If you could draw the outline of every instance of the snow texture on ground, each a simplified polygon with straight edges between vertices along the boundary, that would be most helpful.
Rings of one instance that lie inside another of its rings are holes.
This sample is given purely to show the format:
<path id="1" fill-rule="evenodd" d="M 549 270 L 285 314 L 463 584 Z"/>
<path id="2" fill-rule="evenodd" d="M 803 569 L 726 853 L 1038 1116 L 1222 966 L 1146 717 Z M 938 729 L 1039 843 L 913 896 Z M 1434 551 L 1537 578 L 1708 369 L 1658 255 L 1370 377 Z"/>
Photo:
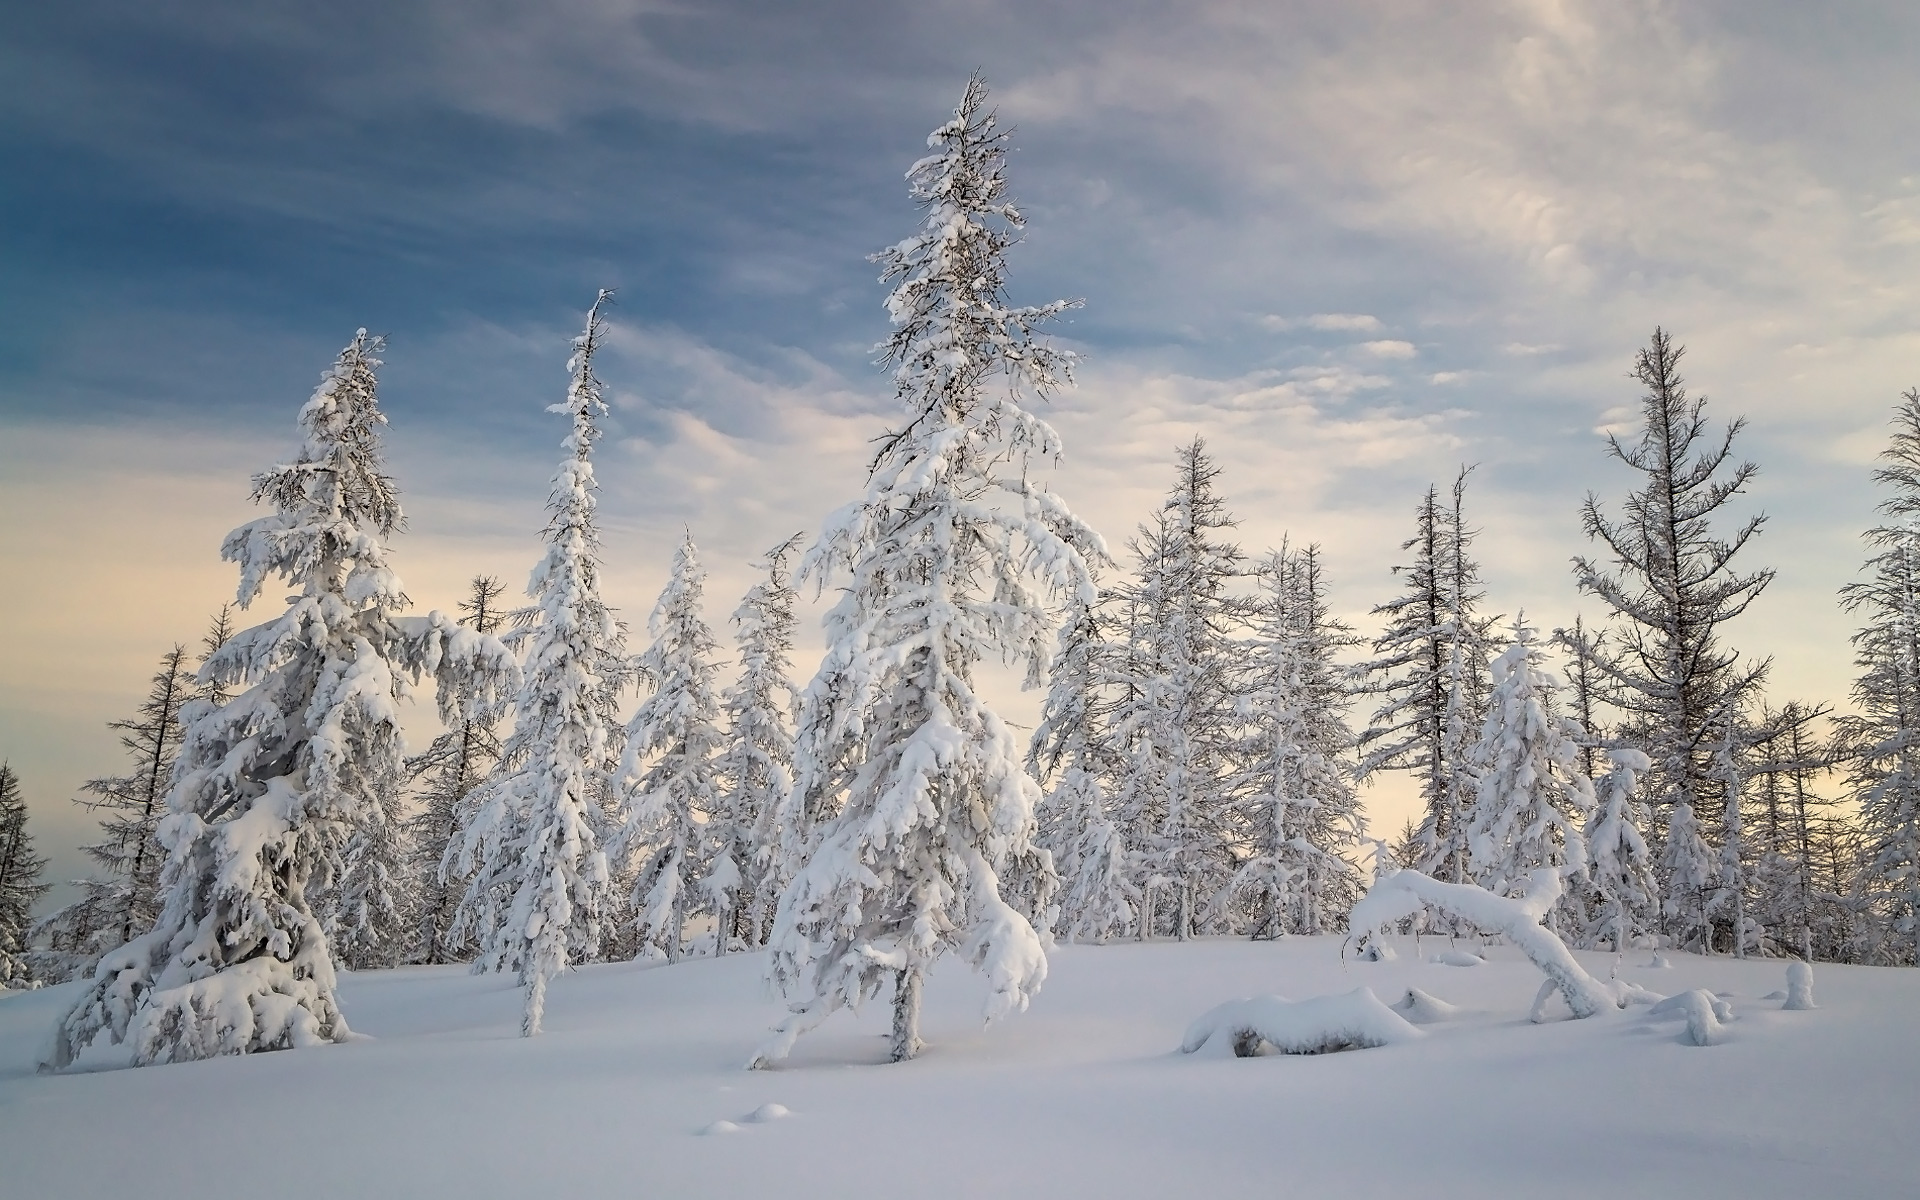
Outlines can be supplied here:
<path id="1" fill-rule="evenodd" d="M 923 1058 L 887 1065 L 887 1003 L 827 1022 L 777 1070 L 750 1072 L 740 1066 L 782 1013 L 761 988 L 762 956 L 583 968 L 553 982 L 544 1036 L 518 1038 L 520 995 L 509 981 L 448 967 L 344 975 L 342 1005 L 362 1040 L 339 1046 L 142 1069 L 44 1076 L 33 1068 L 72 986 L 0 997 L 0 1155 L 6 1196 L 187 1198 L 578 1195 L 843 1197 L 906 1190 L 917 1197 L 1259 1195 L 1367 1197 L 1607 1196 L 1876 1197 L 1912 1194 L 1910 1122 L 1920 1107 L 1920 971 L 1818 966 L 1819 1009 L 1783 1011 L 1784 962 L 1670 955 L 1671 969 L 1645 969 L 1646 951 L 1628 955 L 1620 976 L 1668 995 L 1704 988 L 1732 1009 L 1713 1046 L 1692 1046 L 1681 1023 L 1636 1007 L 1581 1021 L 1527 1022 L 1541 974 L 1509 945 L 1471 972 L 1428 963 L 1437 942 L 1400 938 L 1395 961 L 1341 963 L 1337 938 L 1061 947 L 1032 1011 L 982 1031 L 977 1017 L 985 984 L 957 962 L 942 963 L 927 985 Z M 1412 987 L 1458 1010 L 1417 1040 L 1358 1052 L 1245 1058 L 1177 1053 L 1187 1024 L 1229 998 L 1270 992 L 1305 999 L 1361 988 L 1399 999 Z M 1605 980 L 1613 956 L 1580 954 L 1584 967 Z"/>

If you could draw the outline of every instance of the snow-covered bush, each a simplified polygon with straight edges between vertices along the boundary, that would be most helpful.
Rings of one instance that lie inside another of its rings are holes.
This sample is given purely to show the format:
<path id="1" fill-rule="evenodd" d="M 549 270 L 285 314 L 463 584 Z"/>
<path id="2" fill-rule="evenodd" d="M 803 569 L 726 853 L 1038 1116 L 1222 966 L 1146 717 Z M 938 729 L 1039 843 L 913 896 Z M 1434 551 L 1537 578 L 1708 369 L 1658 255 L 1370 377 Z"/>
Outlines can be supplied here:
<path id="1" fill-rule="evenodd" d="M 1191 1024 L 1180 1046 L 1182 1053 L 1194 1053 L 1218 1036 L 1228 1040 L 1236 1057 L 1256 1056 L 1267 1045 L 1284 1054 L 1317 1054 L 1341 1050 L 1376 1047 L 1420 1039 L 1426 1034 L 1381 1002 L 1370 988 L 1362 987 L 1348 994 L 1316 997 L 1294 1002 L 1272 994 L 1233 1001 L 1214 1007 Z"/>

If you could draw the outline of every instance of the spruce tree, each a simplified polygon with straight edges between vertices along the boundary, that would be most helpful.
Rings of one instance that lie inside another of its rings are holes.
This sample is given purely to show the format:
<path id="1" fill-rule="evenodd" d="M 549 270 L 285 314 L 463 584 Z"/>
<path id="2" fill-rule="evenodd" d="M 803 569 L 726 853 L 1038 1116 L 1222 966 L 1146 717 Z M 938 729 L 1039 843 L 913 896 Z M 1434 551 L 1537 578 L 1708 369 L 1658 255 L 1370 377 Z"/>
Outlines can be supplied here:
<path id="1" fill-rule="evenodd" d="M 1144 909 L 1139 931 L 1144 938 L 1164 928 L 1182 940 L 1202 931 L 1214 898 L 1230 882 L 1237 865 L 1233 850 L 1245 833 L 1232 791 L 1242 660 L 1235 638 L 1244 626 L 1247 606 L 1230 589 L 1243 572 L 1244 554 L 1226 535 L 1237 524 L 1217 491 L 1218 469 L 1199 437 L 1177 451 L 1177 480 L 1153 525 L 1143 526 L 1133 548 L 1142 562 L 1132 601 L 1136 608 L 1133 644 L 1126 666 L 1126 691 L 1115 722 L 1125 755 L 1119 787 L 1119 817 L 1138 864 Z M 1161 892 L 1173 899 L 1170 911 L 1157 905 Z"/>
<path id="2" fill-rule="evenodd" d="M 132 718 L 109 723 L 131 760 L 128 774 L 91 780 L 82 786 L 86 796 L 76 802 L 101 814 L 102 840 L 81 847 L 99 873 L 82 883 L 83 897 L 45 919 L 38 928 L 36 940 L 45 942 L 48 977 L 61 981 L 90 970 L 99 957 L 151 927 L 159 911 L 159 880 L 165 856 L 157 834 L 183 733 L 182 711 L 197 693 L 185 646 L 176 645 L 163 655 L 146 698 Z"/>
<path id="3" fill-rule="evenodd" d="M 50 886 L 39 882 L 47 860 L 35 853 L 27 825 L 28 816 L 19 778 L 7 761 L 0 761 L 0 987 L 19 987 L 29 982 L 28 936 L 32 926 L 32 907 Z"/>
<path id="4" fill-rule="evenodd" d="M 1637 356 L 1633 375 L 1644 388 L 1640 439 L 1631 445 L 1609 435 L 1609 453 L 1644 479 L 1615 520 L 1604 513 L 1596 496 L 1588 495 L 1582 512 L 1584 531 L 1605 550 L 1605 558 L 1574 558 L 1576 583 L 1612 609 L 1611 646 L 1581 649 L 1600 678 L 1603 697 L 1624 715 L 1615 739 L 1644 749 L 1653 761 L 1644 790 L 1657 825 L 1666 831 L 1661 860 L 1663 911 L 1683 938 L 1698 928 L 1703 948 L 1712 943 L 1709 913 L 1717 864 L 1705 832 L 1724 825 L 1728 771 L 1716 760 L 1723 736 L 1765 680 L 1767 661 L 1744 663 L 1724 642 L 1725 628 L 1742 614 L 1773 578 L 1771 569 L 1742 574 L 1733 562 L 1765 522 L 1756 515 L 1722 538 L 1713 523 L 1756 474 L 1754 463 L 1734 463 L 1731 448 L 1745 422 L 1737 418 L 1718 435 L 1709 435 L 1703 399 L 1690 399 L 1678 369 L 1685 350 L 1658 328 Z"/>
<path id="5" fill-rule="evenodd" d="M 1864 567 L 1869 576 L 1842 589 L 1843 606 L 1864 620 L 1853 640 L 1857 673 L 1853 689 L 1855 711 L 1838 721 L 1838 744 L 1846 765 L 1847 788 L 1860 810 L 1864 844 L 1861 890 L 1870 910 L 1893 932 L 1891 960 L 1920 965 L 1920 388 L 1906 392 L 1894 418 L 1895 431 L 1873 478 L 1889 492 L 1877 507 L 1886 521 L 1865 534 L 1873 554 Z"/>
<path id="6" fill-rule="evenodd" d="M 386 539 L 404 524 L 396 492 L 381 463 L 376 373 L 380 341 L 359 331 L 298 415 L 304 443 L 298 457 L 255 476 L 252 496 L 275 511 L 228 534 L 221 555 L 241 569 L 237 602 L 245 609 L 274 575 L 293 591 L 284 614 L 229 638 L 202 666 L 202 679 L 235 691 L 227 704 L 192 706 L 160 835 L 170 854 L 162 876 L 162 909 L 151 929 L 104 956 L 59 1030 L 52 1063 L 63 1066 L 84 1050 L 118 1043 L 136 1065 L 313 1045 L 345 1039 L 348 1031 L 336 1000 L 333 958 L 314 900 L 332 895 L 352 863 L 342 858 L 388 817 L 384 788 L 400 774 L 399 704 L 409 679 L 431 672 L 445 691 L 477 677 L 503 686 L 512 676 L 511 660 L 492 640 L 464 638 L 442 614 L 403 619 L 404 593 L 387 563 Z"/>
<path id="7" fill-rule="evenodd" d="M 1137 914 L 1139 896 L 1125 839 L 1114 817 L 1106 783 L 1114 771 L 1111 735 L 1106 723 L 1112 705 L 1105 693 L 1111 681 L 1113 647 L 1106 641 L 1099 603 L 1079 601 L 1069 606 L 1049 671 L 1049 689 L 1028 752 L 1028 770 L 1047 787 L 1039 808 L 1037 841 L 1049 853 L 1061 884 L 1055 930 L 1069 942 L 1104 942 L 1132 931 Z"/>
<path id="8" fill-rule="evenodd" d="M 514 971 L 526 991 L 521 1034 L 531 1037 L 540 1031 L 548 982 L 571 964 L 600 954 L 609 872 L 603 846 L 613 771 L 624 747 L 616 701 L 632 675 L 621 624 L 601 598 L 593 448 L 606 407 L 592 361 L 607 331 L 601 309 L 612 296 L 603 290 L 588 313 L 585 330 L 573 343 L 566 399 L 547 410 L 568 417 L 570 427 L 548 497 L 544 553 L 526 588 L 532 604 L 516 613 L 512 638 L 525 664 L 512 704 L 513 728 L 493 769 L 471 795 L 467 821 L 448 853 L 448 871 L 467 882 L 450 936 L 456 942 L 470 937 L 478 949 L 474 971 Z"/>
<path id="9" fill-rule="evenodd" d="M 712 913 L 722 925 L 729 923 L 745 878 L 735 854 L 737 830 L 711 828 L 721 803 L 715 763 L 723 741 L 718 725 L 716 639 L 701 614 L 705 577 L 690 532 L 677 547 L 669 580 L 650 616 L 649 629 L 655 640 L 639 661 L 639 673 L 653 688 L 627 724 L 625 752 L 618 773 L 622 793 L 620 827 L 607 846 L 616 869 L 634 855 L 640 858 L 633 885 L 634 932 L 643 946 L 671 962 L 681 958 L 685 921 L 697 912 Z M 716 953 L 723 953 L 727 930 L 716 925 Z M 726 851 L 711 843 L 716 832 L 727 839 Z"/>
<path id="10" fill-rule="evenodd" d="M 418 962 L 434 964 L 456 961 L 464 947 L 450 937 L 462 889 L 448 873 L 449 852 L 456 836 L 471 815 L 467 800 L 501 754 L 498 727 L 505 706 L 485 691 L 456 698 L 461 718 L 438 736 L 423 753 L 408 760 L 407 772 L 419 785 L 422 804 L 409 823 L 414 856 L 412 866 L 419 897 L 413 955 Z M 484 636 L 498 633 L 504 617 L 500 600 L 505 588 L 496 576 L 476 576 L 470 581 L 467 598 L 459 603 L 460 624 Z"/>
<path id="11" fill-rule="evenodd" d="M 1629 747 L 1608 751 L 1612 769 L 1598 781 L 1595 808 L 1585 831 L 1594 897 L 1582 943 L 1593 948 L 1610 943 L 1615 953 L 1622 953 L 1637 937 L 1654 931 L 1658 918 L 1658 889 L 1644 832 L 1649 820 L 1645 804 L 1636 796 L 1638 779 L 1652 764 L 1645 753 Z"/>
<path id="12" fill-rule="evenodd" d="M 1355 737 L 1343 718 L 1350 699 L 1334 654 L 1359 642 L 1347 626 L 1330 617 L 1317 545 L 1296 551 L 1284 546 L 1260 562 L 1252 635 L 1243 646 L 1249 662 L 1246 688 L 1237 699 L 1247 723 L 1237 758 L 1244 765 L 1234 784 L 1253 850 L 1221 897 L 1251 902 L 1253 937 L 1324 933 L 1360 897 L 1361 879 L 1348 856 L 1364 838 L 1365 824 L 1349 772 Z"/>
<path id="13" fill-rule="evenodd" d="M 1010 307 L 1004 296 L 1005 257 L 1024 223 L 1005 195 L 1006 134 L 985 105 L 986 87 L 976 75 L 951 119 L 932 132 L 931 152 L 909 171 L 912 194 L 925 214 L 920 231 L 875 256 L 895 288 L 886 302 L 895 330 L 881 347 L 907 421 L 882 439 L 864 495 L 832 516 L 803 563 L 801 575 L 844 589 L 828 616 L 826 655 L 804 698 L 796 751 L 798 843 L 812 850 L 780 899 L 770 970 L 795 1004 L 791 1017 L 755 1061 L 775 1062 L 804 1030 L 894 984 L 893 1060 L 916 1055 L 921 985 L 928 966 L 946 951 L 961 950 L 992 980 L 987 1019 L 1024 1008 L 1046 976 L 1045 949 L 1028 919 L 1001 898 L 999 873 L 1009 861 L 1029 858 L 1038 786 L 1026 773 L 1013 734 L 976 691 L 975 668 L 988 654 L 1022 662 L 1046 655 L 1055 628 L 1049 604 L 1093 597 L 1089 564 L 1100 540 L 1030 473 L 1060 455 L 1059 437 L 1023 405 L 1023 391 L 1044 396 L 1067 380 L 1072 358 L 1033 336 L 1036 327 L 1070 306 Z"/>
<path id="14" fill-rule="evenodd" d="M 742 672 L 721 698 L 727 740 L 714 764 L 722 799 L 713 825 L 717 856 L 733 861 L 742 881 L 720 925 L 750 947 L 764 944 L 785 878 L 781 871 L 781 811 L 793 784 L 793 713 L 798 691 L 789 674 L 797 624 L 790 561 L 803 535 L 796 534 L 769 550 L 760 562 L 765 575 L 751 587 L 731 615 Z M 724 938 L 717 947 L 723 953 L 727 944 Z"/>

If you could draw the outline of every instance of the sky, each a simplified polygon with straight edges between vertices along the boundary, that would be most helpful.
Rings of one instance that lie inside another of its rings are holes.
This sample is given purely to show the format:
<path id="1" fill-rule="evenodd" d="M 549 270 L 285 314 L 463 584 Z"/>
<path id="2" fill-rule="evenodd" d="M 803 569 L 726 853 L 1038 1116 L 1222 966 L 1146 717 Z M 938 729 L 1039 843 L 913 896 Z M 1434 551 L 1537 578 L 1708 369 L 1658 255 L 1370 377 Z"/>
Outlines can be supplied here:
<path id="1" fill-rule="evenodd" d="M 446 0 L 313 4 L 79 0 L 11 8 L 0 50 L 0 570 L 0 753 L 21 775 L 51 878 L 76 877 L 92 818 L 71 802 L 83 780 L 123 769 L 109 721 L 129 716 L 168 646 L 195 642 L 237 581 L 217 552 L 224 532 L 250 518 L 248 478 L 295 451 L 294 414 L 356 327 L 386 335 L 387 446 L 410 519 L 395 560 L 418 606 L 450 608 L 475 573 L 527 578 L 560 436 L 567 344 L 599 286 L 618 290 L 603 370 L 615 407 L 600 457 L 609 598 L 642 633 L 681 530 L 693 533 L 711 570 L 709 617 L 721 626 L 760 553 L 853 497 L 893 398 L 872 351 L 887 329 L 871 254 L 915 227 L 903 175 L 978 69 L 1015 141 L 1010 185 L 1030 224 L 1009 262 L 1012 300 L 1085 299 L 1054 337 L 1084 356 L 1077 385 L 1049 407 L 1067 450 L 1051 482 L 1125 560 L 1125 541 L 1171 483 L 1174 446 L 1207 437 L 1245 548 L 1321 542 L 1341 615 L 1372 634 L 1420 494 L 1466 465 L 1491 609 L 1549 629 L 1596 610 L 1571 583 L 1585 495 L 1616 511 L 1633 474 L 1605 454 L 1605 434 L 1634 431 L 1633 355 L 1659 324 L 1689 348 L 1682 371 L 1715 420 L 1747 419 L 1735 447 L 1761 471 L 1732 514 L 1768 517 L 1745 558 L 1779 575 L 1728 640 L 1773 664 L 1772 696 L 1844 703 L 1852 625 L 1834 595 L 1856 573 L 1876 497 L 1869 475 L 1899 393 L 1920 382 L 1920 7 L 1901 3 L 1288 3 L 814 3 Z M 1397 829 L 1409 799 L 1389 782 L 1370 795 L 1376 830 Z M 1035 698 L 1004 688 L 1009 718 L 1028 721 Z"/>

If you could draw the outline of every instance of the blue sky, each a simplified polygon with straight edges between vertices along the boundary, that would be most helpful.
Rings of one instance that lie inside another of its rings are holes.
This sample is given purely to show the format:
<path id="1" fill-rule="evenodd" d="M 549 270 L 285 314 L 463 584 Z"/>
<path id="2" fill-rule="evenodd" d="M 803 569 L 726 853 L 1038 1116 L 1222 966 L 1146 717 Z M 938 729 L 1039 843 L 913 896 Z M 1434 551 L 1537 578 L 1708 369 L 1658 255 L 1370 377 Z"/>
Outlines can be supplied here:
<path id="1" fill-rule="evenodd" d="M 1632 418 L 1631 355 L 1658 322 L 1690 347 L 1686 374 L 1717 417 L 1748 416 L 1741 448 L 1763 468 L 1749 504 L 1771 518 L 1750 556 L 1781 574 L 1734 640 L 1776 660 L 1776 696 L 1843 699 L 1849 627 L 1832 598 L 1854 569 L 1874 497 L 1866 475 L 1897 393 L 1920 381 L 1919 11 L 1907 4 L 805 4 L 425 2 L 15 5 L 0 52 L 0 555 L 11 581 L 0 601 L 13 644 L 0 663 L 0 751 L 19 767 L 59 874 L 88 823 L 67 801 L 80 780 L 119 768 L 106 722 L 128 712 L 161 650 L 196 636 L 233 584 L 218 537 L 247 517 L 246 478 L 292 448 L 293 412 L 356 326 L 390 336 L 382 391 L 412 526 L 397 551 L 418 602 L 443 607 L 475 570 L 525 579 L 559 431 L 541 410 L 561 389 L 566 340 L 598 286 L 618 287 L 614 429 L 603 458 L 612 599 L 641 620 L 683 525 L 705 548 L 720 620 L 755 553 L 847 499 L 889 398 L 868 350 L 885 332 L 870 253 L 913 227 L 901 175 L 977 67 L 1017 135 L 1011 175 L 1031 228 L 1012 260 L 1015 299 L 1085 298 L 1059 337 L 1087 355 L 1080 386 L 1054 408 L 1070 454 L 1055 483 L 1118 547 L 1167 482 L 1172 446 L 1197 432 L 1213 439 L 1249 550 L 1292 536 L 1325 543 L 1340 606 L 1366 630 L 1420 490 L 1470 461 L 1492 606 L 1551 627 L 1579 609 L 1568 571 L 1582 494 L 1616 498 L 1632 483 L 1601 451 L 1599 431 Z"/>

